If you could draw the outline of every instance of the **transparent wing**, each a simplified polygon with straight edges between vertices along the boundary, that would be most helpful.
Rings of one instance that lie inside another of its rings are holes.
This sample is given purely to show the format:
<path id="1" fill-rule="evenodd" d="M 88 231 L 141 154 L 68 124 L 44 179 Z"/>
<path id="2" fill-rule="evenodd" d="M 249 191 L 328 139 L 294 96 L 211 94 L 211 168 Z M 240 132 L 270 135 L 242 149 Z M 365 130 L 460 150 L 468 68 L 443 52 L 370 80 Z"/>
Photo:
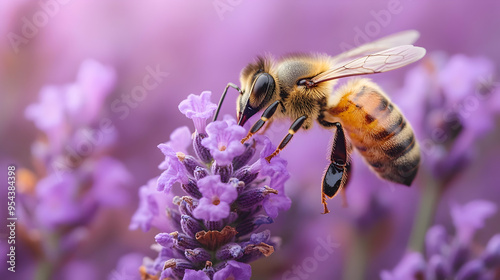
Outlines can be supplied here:
<path id="1" fill-rule="evenodd" d="M 336 56 L 332 57 L 335 63 L 339 63 L 342 61 L 350 60 L 355 57 L 359 57 L 364 56 L 386 50 L 397 46 L 406 45 L 411 45 L 416 42 L 420 35 L 418 31 L 414 30 L 407 30 L 390 35 L 382 38 L 375 41 L 364 44 L 355 48 L 342 53 Z"/>
<path id="2" fill-rule="evenodd" d="M 424 48 L 411 45 L 404 45 L 402 46 L 395 47 L 354 59 L 339 63 L 335 63 L 331 69 L 320 74 L 311 79 L 311 82 L 317 83 L 349 76 L 378 73 L 390 71 L 404 66 L 414 62 L 422 58 L 426 52 Z"/>

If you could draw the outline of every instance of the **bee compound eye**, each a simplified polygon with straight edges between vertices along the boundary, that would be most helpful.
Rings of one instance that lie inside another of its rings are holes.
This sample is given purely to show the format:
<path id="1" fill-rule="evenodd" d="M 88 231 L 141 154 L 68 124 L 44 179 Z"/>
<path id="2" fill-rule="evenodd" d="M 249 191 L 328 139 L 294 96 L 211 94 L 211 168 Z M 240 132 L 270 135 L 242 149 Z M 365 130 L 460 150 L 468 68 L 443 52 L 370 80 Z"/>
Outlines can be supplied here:
<path id="1" fill-rule="evenodd" d="M 252 92 L 252 95 L 259 96 L 259 97 L 263 96 L 267 94 L 273 82 L 272 77 L 268 74 L 260 74 L 255 80 Z"/>
<path id="2" fill-rule="evenodd" d="M 258 75 L 253 84 L 249 98 L 249 105 L 254 108 L 259 109 L 270 99 L 274 90 L 275 84 L 273 77 L 267 73 L 263 73 Z"/>

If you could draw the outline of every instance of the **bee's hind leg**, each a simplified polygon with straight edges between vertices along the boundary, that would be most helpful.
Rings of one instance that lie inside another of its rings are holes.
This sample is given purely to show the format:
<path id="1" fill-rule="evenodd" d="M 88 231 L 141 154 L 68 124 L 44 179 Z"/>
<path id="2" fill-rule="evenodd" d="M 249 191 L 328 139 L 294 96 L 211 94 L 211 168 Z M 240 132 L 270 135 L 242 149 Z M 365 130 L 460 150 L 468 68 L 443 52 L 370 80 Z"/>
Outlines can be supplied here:
<path id="1" fill-rule="evenodd" d="M 350 144 L 346 138 L 341 123 L 334 123 L 337 129 L 334 136 L 330 160 L 331 161 L 325 172 L 322 182 L 322 203 L 324 206 L 324 210 L 323 214 L 329 213 L 327 207 L 326 198 L 332 198 L 341 191 L 343 198 L 343 205 L 347 207 L 347 201 L 345 197 L 344 188 L 346 186 L 350 171 L 351 170 L 349 156 L 350 148 Z"/>

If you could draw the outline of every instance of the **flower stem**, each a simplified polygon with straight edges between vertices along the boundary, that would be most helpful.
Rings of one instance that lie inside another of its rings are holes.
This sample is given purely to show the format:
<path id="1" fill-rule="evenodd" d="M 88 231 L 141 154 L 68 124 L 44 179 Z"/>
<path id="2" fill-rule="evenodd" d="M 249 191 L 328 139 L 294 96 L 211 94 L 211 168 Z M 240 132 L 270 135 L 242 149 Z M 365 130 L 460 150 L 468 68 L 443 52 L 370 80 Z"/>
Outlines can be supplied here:
<path id="1" fill-rule="evenodd" d="M 441 190 L 442 189 L 439 183 L 431 177 L 427 175 L 427 179 L 423 189 L 416 218 L 415 218 L 410 237 L 408 246 L 410 250 L 417 252 L 423 252 L 424 248 L 425 238 L 426 233 L 431 224 L 436 208 L 439 198 Z"/>
<path id="2" fill-rule="evenodd" d="M 351 243 L 351 247 L 348 260 L 347 267 L 346 271 L 343 276 L 343 279 L 348 280 L 360 280 L 365 279 L 365 275 L 367 262 L 367 250 L 369 246 L 368 242 L 367 235 L 355 230 L 353 239 Z"/>
<path id="3" fill-rule="evenodd" d="M 52 278 L 51 276 L 52 274 L 53 267 L 51 263 L 47 261 L 41 261 L 36 267 L 34 279 L 37 280 L 48 280 Z"/>

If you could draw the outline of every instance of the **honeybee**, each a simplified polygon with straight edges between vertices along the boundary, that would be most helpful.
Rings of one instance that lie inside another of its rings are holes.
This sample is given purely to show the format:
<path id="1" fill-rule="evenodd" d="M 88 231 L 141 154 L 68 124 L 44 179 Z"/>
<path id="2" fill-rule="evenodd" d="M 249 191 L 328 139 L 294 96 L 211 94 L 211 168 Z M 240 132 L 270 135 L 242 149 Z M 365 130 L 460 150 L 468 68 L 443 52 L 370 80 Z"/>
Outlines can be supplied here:
<path id="1" fill-rule="evenodd" d="M 420 161 L 420 150 L 411 127 L 399 109 L 377 84 L 365 78 L 352 79 L 336 90 L 334 87 L 338 79 L 353 76 L 385 72 L 399 68 L 421 59 L 425 55 L 426 49 L 411 45 L 419 38 L 419 32 L 410 30 L 388 36 L 332 57 L 324 54 L 298 54 L 286 56 L 278 60 L 269 57 L 260 57 L 241 71 L 240 78 L 241 88 L 231 83 L 227 85 L 222 95 L 214 119 L 215 121 L 229 87 L 235 88 L 239 93 L 237 100 L 237 117 L 239 125 L 244 125 L 250 117 L 263 110 L 262 116 L 252 127 L 242 143 L 258 132 L 270 118 L 289 118 L 292 122 L 289 131 L 275 151 L 265 159 L 269 161 L 285 147 L 300 128 L 308 130 L 316 120 L 324 128 L 335 129 L 330 156 L 330 163 L 323 175 L 321 201 L 324 207 L 323 214 L 328 213 L 326 198 L 332 198 L 341 191 L 346 184 L 350 169 L 350 154 L 353 148 L 359 152 L 370 167 L 381 178 L 404 185 L 410 186 L 417 173 Z"/>

